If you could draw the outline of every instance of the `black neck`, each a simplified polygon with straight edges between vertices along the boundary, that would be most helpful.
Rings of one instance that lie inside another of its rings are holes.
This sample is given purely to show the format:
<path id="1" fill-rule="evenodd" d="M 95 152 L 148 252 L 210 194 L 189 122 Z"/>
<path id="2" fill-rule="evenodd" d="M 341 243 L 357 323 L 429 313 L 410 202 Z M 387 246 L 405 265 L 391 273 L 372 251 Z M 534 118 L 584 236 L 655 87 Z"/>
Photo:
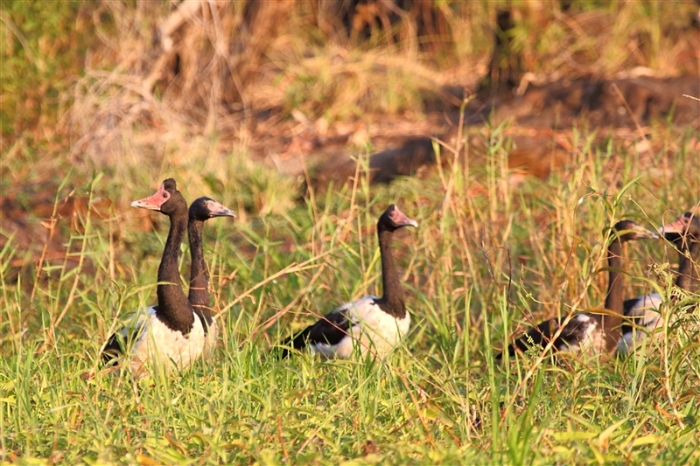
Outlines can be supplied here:
<path id="1" fill-rule="evenodd" d="M 622 246 L 621 242 L 618 238 L 614 238 L 608 248 L 608 257 L 609 279 L 608 289 L 605 304 L 605 308 L 612 313 L 605 316 L 604 322 L 608 332 L 619 332 L 622 321 L 623 309 L 624 308 L 623 299 L 624 275 L 619 272 L 622 265 L 621 257 L 622 251 Z"/>
<path id="2" fill-rule="evenodd" d="M 192 327 L 194 320 L 192 309 L 185 295 L 181 285 L 178 264 L 179 251 L 187 226 L 187 210 L 183 212 L 177 212 L 170 217 L 170 228 L 158 272 L 158 279 L 157 292 L 158 302 L 157 317 L 171 329 L 188 334 Z"/>
<path id="3" fill-rule="evenodd" d="M 679 252 L 679 256 L 678 275 L 676 279 L 676 286 L 681 289 L 685 290 L 689 290 L 693 274 L 693 260 L 697 259 L 700 252 L 700 242 L 692 241 L 689 246 L 688 243 L 689 239 L 687 237 L 682 245 L 677 245 Z"/>
<path id="4" fill-rule="evenodd" d="M 392 249 L 392 241 L 393 233 L 378 225 L 378 234 L 382 266 L 383 295 L 380 301 L 380 307 L 389 314 L 397 318 L 404 318 L 406 314 L 403 289 L 399 280 L 398 272 L 395 267 Z"/>
<path id="5" fill-rule="evenodd" d="M 191 261 L 190 286 L 188 299 L 193 308 L 194 312 L 208 324 L 211 324 L 212 320 L 210 305 L 210 299 L 208 287 L 209 280 L 209 276 L 204 257 L 202 239 L 203 233 L 203 221 L 194 219 L 190 219 L 188 225 L 188 232 L 190 249 Z"/>

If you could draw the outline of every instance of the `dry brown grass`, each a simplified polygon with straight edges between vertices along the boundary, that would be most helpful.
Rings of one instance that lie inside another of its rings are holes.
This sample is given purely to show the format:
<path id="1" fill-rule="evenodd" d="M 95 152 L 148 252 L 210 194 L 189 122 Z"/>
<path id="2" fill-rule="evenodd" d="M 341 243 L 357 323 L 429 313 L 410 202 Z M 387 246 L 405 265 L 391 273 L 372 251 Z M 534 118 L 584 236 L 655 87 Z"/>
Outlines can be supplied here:
<path id="1" fill-rule="evenodd" d="M 82 76 L 60 100 L 64 113 L 55 128 L 46 123 L 39 136 L 65 142 L 37 148 L 44 173 L 64 171 L 67 161 L 82 173 L 105 169 L 117 179 L 146 184 L 167 174 L 192 176 L 194 187 L 203 186 L 205 174 L 216 172 L 225 158 L 254 152 L 273 159 L 295 144 L 298 132 L 308 130 L 320 134 L 339 134 L 359 148 L 373 141 L 371 124 L 385 115 L 411 122 L 424 119 L 425 100 L 438 101 L 445 108 L 456 109 L 461 102 L 453 93 L 456 88 L 472 92 L 487 72 L 495 12 L 506 3 L 444 3 L 416 2 L 415 9 L 405 12 L 385 6 L 361 9 L 356 12 L 325 10 L 306 2 L 290 0 L 283 2 L 185 2 L 178 5 L 139 1 L 132 5 L 116 2 L 97 2 L 80 17 L 81 30 L 93 33 Z M 581 75 L 613 76 L 634 67 L 646 67 L 643 72 L 666 76 L 697 68 L 697 52 L 700 48 L 699 33 L 687 24 L 694 11 L 693 3 L 654 3 L 650 8 L 631 1 L 614 7 L 562 12 L 556 2 L 524 3 L 512 9 L 517 27 L 509 33 L 528 73 L 522 81 L 538 83 Z M 31 179 L 37 172 L 22 165 L 23 152 L 35 143 L 18 137 L 2 164 L 3 174 L 11 168 L 17 179 Z M 267 144 L 269 138 L 284 139 L 282 144 Z M 591 7 L 582 2 L 578 10 Z"/>
<path id="2" fill-rule="evenodd" d="M 339 120 L 356 119 L 367 113 L 421 113 L 425 95 L 435 95 L 450 104 L 460 104 L 442 91 L 447 85 L 472 88 L 484 72 L 491 40 L 490 19 L 498 5 L 441 5 L 433 14 L 442 19 L 435 24 L 447 24 L 430 36 L 419 37 L 417 31 L 426 9 L 400 13 L 396 28 L 387 19 L 392 12 L 380 9 L 358 11 L 349 35 L 343 36 L 342 25 L 302 1 L 248 3 L 225 1 L 213 3 L 186 2 L 175 8 L 149 2 L 137 2 L 135 9 L 104 1 L 93 15 L 99 42 L 92 48 L 83 79 L 74 88 L 70 113 L 75 153 L 86 153 L 92 161 L 114 162 L 114 154 L 123 155 L 125 137 L 151 154 L 159 139 L 184 141 L 193 134 L 223 135 L 241 140 L 254 134 L 256 121 L 272 110 L 288 116 L 296 109 L 312 121 L 322 116 L 331 124 Z M 561 12 L 550 2 L 531 2 L 515 9 L 514 47 L 521 52 L 530 82 L 585 75 L 611 76 L 634 67 L 646 67 L 653 75 L 676 75 L 694 66 L 685 58 L 700 48 L 697 35 L 684 24 L 694 6 L 682 2 L 672 7 L 654 2 L 651 12 L 638 4 L 624 3 L 616 10 L 610 8 L 570 14 Z M 372 26 L 375 37 L 370 36 L 371 47 L 354 47 L 358 28 Z M 436 55 L 430 44 L 442 44 L 446 54 Z M 135 133 L 153 132 L 143 142 Z M 108 26 L 99 20 L 105 15 L 112 21 Z"/>

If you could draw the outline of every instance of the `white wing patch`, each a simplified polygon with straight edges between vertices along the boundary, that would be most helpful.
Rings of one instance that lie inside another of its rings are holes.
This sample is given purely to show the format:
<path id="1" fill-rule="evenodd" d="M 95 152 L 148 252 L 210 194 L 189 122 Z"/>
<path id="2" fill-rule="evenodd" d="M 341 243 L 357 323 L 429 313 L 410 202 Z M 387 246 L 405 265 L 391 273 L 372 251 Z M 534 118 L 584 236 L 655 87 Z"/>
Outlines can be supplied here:
<path id="1" fill-rule="evenodd" d="M 580 348 L 581 352 L 591 355 L 597 355 L 604 354 L 606 345 L 604 333 L 597 320 L 590 316 L 584 314 L 585 318 L 585 322 L 584 335 L 580 343 Z"/>
<path id="2" fill-rule="evenodd" d="M 311 347 L 312 352 L 321 354 L 324 358 L 334 358 L 349 359 L 356 348 L 363 357 L 370 352 L 380 357 L 386 356 L 399 342 L 402 337 L 407 333 L 410 326 L 410 314 L 406 313 L 404 319 L 398 319 L 384 312 L 375 302 L 377 298 L 373 296 L 366 296 L 357 300 L 343 305 L 332 312 L 345 312 L 350 322 L 350 327 L 348 331 L 348 335 L 335 345 L 330 345 L 326 343 L 314 343 Z"/>
<path id="3" fill-rule="evenodd" d="M 649 336 L 653 336 L 655 330 L 661 326 L 663 322 L 659 310 L 663 300 L 659 294 L 655 293 L 640 297 L 632 308 L 628 310 L 626 314 L 633 326 L 631 330 L 623 334 L 618 344 L 617 353 L 621 355 L 625 355 L 640 347 Z"/>
<path id="4" fill-rule="evenodd" d="M 593 317 L 585 313 L 579 313 L 573 317 L 569 325 L 576 326 L 577 334 L 575 341 L 564 344 L 560 350 L 576 353 L 582 353 L 590 355 L 595 355 L 602 354 L 605 347 L 605 341 L 602 330 L 598 324 L 598 321 Z"/>
<path id="5" fill-rule="evenodd" d="M 659 294 L 656 293 L 644 296 L 639 298 L 636 304 L 626 314 L 627 317 L 635 317 L 636 326 L 642 326 L 649 330 L 653 330 L 659 326 L 660 313 L 659 312 L 662 303 L 662 299 Z"/>

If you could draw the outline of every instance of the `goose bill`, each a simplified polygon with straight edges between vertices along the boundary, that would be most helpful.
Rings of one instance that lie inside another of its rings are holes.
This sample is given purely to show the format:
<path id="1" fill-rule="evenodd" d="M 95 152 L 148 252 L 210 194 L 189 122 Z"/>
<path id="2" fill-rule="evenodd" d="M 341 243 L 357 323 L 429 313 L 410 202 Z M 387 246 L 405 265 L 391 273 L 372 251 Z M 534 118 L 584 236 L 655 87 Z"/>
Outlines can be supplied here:
<path id="1" fill-rule="evenodd" d="M 657 239 L 661 237 L 659 233 L 651 231 L 647 229 L 637 225 L 627 230 L 632 235 L 632 239 L 636 240 L 641 239 Z"/>
<path id="2" fill-rule="evenodd" d="M 672 234 L 676 234 L 680 235 L 684 232 L 687 226 L 688 221 L 686 217 L 681 216 L 674 221 L 664 225 L 659 228 L 659 233 L 665 235 Z"/>
<path id="3" fill-rule="evenodd" d="M 232 210 L 213 200 L 207 201 L 207 206 L 210 213 L 210 217 L 216 217 L 223 216 L 236 217 L 236 213 Z"/>
<path id="4" fill-rule="evenodd" d="M 418 224 L 416 221 L 409 218 L 402 212 L 401 212 L 397 206 L 390 215 L 391 220 L 397 225 L 404 226 L 412 226 L 417 228 Z"/>
<path id="5" fill-rule="evenodd" d="M 170 194 L 165 190 L 165 186 L 163 183 L 158 190 L 152 195 L 148 197 L 138 200 L 132 202 L 130 207 L 147 209 L 149 210 L 160 211 L 162 205 L 170 199 Z"/>

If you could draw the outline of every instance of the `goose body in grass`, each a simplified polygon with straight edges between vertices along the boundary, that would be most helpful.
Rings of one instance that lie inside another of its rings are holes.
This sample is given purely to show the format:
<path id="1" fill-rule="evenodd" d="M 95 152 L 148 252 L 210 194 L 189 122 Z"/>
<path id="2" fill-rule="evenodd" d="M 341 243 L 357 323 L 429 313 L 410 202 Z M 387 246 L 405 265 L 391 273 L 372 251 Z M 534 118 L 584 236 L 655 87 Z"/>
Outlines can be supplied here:
<path id="1" fill-rule="evenodd" d="M 691 286 L 693 262 L 697 262 L 700 257 L 700 218 L 689 211 L 670 223 L 661 226 L 660 231 L 677 249 L 679 258 L 677 276 L 675 282 L 676 291 L 687 291 Z M 635 300 L 641 305 L 631 307 L 625 310 L 626 323 L 622 326 L 622 337 L 619 342 L 617 352 L 621 355 L 627 354 L 640 346 L 645 339 L 663 324 L 659 310 L 662 300 L 660 295 L 655 293 Z M 644 305 L 643 300 L 653 303 L 653 305 Z"/>
<path id="2" fill-rule="evenodd" d="M 542 349 L 553 339 L 553 352 L 563 351 L 608 357 L 617 347 L 621 334 L 623 307 L 623 298 L 624 276 L 621 272 L 621 256 L 623 243 L 634 240 L 660 237 L 655 233 L 650 231 L 629 220 L 618 221 L 612 228 L 608 238 L 607 256 L 609 280 L 604 309 L 601 313 L 585 312 L 577 313 L 566 323 L 567 317 L 563 316 L 548 320 L 531 329 L 508 346 L 506 350 L 512 357 L 519 351 L 524 351 L 534 346 Z M 503 354 L 499 354 L 495 357 L 500 360 Z"/>
<path id="3" fill-rule="evenodd" d="M 325 358 L 350 358 L 353 353 L 358 352 L 363 356 L 370 354 L 377 357 L 384 357 L 396 346 L 408 331 L 410 324 L 410 315 L 406 308 L 403 289 L 394 262 L 392 250 L 392 240 L 394 231 L 407 226 L 417 227 L 418 223 L 409 218 L 394 205 L 390 205 L 378 220 L 377 227 L 382 266 L 383 297 L 366 296 L 338 307 L 298 334 L 284 343 L 283 357 L 289 355 L 289 347 L 299 350 L 307 348 L 314 354 L 319 354 Z"/>
<path id="4" fill-rule="evenodd" d="M 623 334 L 629 331 L 631 325 L 627 322 L 634 322 L 634 325 L 643 327 L 649 330 L 652 330 L 657 327 L 660 315 L 659 310 L 662 304 L 663 300 L 660 294 L 656 293 L 649 294 L 628 299 L 624 301 L 624 309 L 623 313 L 626 321 L 623 325 Z"/>
<path id="5" fill-rule="evenodd" d="M 200 197 L 190 204 L 188 215 L 188 234 L 191 258 L 190 281 L 188 300 L 192 306 L 195 313 L 203 324 L 205 336 L 203 354 L 205 358 L 209 358 L 214 350 L 218 333 L 218 326 L 211 312 L 209 286 L 209 274 L 204 257 L 203 242 L 203 228 L 204 222 L 212 218 L 225 216 L 230 217 L 235 217 L 235 212 L 219 203 L 207 197 Z"/>
<path id="6" fill-rule="evenodd" d="M 168 372 L 180 372 L 189 368 L 194 361 L 202 355 L 207 342 L 207 336 L 211 331 L 201 311 L 197 312 L 190 303 L 182 288 L 178 266 L 178 259 L 180 247 L 188 228 L 188 210 L 186 201 L 178 190 L 174 180 L 168 178 L 152 196 L 132 202 L 132 207 L 143 208 L 160 212 L 170 218 L 170 227 L 158 272 L 157 298 L 158 304 L 145 309 L 136 314 L 126 327 L 112 336 L 107 343 L 102 353 L 104 362 L 119 361 L 136 379 L 148 376 L 149 368 L 154 364 L 161 366 Z"/>

